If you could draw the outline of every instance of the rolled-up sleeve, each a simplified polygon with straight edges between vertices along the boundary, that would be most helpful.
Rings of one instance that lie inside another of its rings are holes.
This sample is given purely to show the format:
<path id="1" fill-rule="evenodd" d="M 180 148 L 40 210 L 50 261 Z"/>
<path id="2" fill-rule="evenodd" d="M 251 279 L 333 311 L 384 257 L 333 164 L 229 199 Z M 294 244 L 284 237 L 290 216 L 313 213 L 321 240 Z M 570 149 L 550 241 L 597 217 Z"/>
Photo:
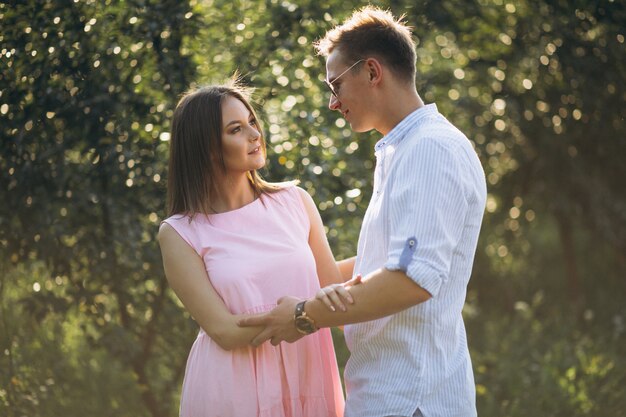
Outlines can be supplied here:
<path id="1" fill-rule="evenodd" d="M 459 154 L 454 145 L 441 140 L 421 138 L 407 149 L 402 151 L 389 178 L 389 186 L 385 191 L 389 193 L 388 222 L 390 238 L 387 261 L 384 265 L 386 269 L 404 271 L 410 278 L 434 297 L 438 294 L 442 285 L 448 280 L 453 252 L 458 243 L 463 231 L 464 220 L 467 214 L 468 203 L 460 166 Z"/>

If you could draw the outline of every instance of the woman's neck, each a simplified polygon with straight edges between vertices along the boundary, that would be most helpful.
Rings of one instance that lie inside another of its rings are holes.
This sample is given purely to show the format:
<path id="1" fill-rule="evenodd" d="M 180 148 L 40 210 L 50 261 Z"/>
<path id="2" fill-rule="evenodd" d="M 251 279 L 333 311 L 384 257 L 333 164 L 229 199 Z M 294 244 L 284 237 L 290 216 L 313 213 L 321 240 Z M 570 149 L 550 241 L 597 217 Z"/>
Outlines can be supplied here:
<path id="1" fill-rule="evenodd" d="M 246 174 L 234 179 L 232 176 L 227 176 L 218 184 L 215 197 L 211 199 L 210 206 L 214 213 L 221 213 L 238 209 L 252 202 L 256 199 L 256 194 Z"/>

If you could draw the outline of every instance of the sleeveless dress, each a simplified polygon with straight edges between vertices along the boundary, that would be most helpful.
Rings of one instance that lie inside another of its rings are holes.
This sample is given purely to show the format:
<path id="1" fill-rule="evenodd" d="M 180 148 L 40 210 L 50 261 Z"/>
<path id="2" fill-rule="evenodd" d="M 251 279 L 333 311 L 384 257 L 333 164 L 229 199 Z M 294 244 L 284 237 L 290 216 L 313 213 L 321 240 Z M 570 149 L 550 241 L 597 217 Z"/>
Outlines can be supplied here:
<path id="1" fill-rule="evenodd" d="M 288 295 L 304 298 L 312 297 L 320 287 L 313 255 L 308 244 L 310 222 L 298 189 L 292 186 L 273 194 L 264 194 L 251 203 L 233 211 L 211 215 L 195 215 L 192 220 L 188 216 L 176 215 L 164 220 L 203 258 L 211 284 L 232 314 L 249 314 L 270 311 L 280 297 Z M 219 347 L 202 329 L 190 350 L 181 395 L 180 417 L 227 417 L 231 416 L 252 417 L 343 417 L 344 401 L 330 330 L 322 329 L 291 344 L 283 343 L 273 347 L 268 341 L 257 348 L 247 347 L 226 351 Z"/>

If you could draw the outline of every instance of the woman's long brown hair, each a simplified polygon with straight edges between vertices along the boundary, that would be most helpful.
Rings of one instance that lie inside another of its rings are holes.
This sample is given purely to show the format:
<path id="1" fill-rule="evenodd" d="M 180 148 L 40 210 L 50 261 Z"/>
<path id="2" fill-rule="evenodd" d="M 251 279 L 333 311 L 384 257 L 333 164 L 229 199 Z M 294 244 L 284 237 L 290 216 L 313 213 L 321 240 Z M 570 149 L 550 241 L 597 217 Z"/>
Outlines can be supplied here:
<path id="1" fill-rule="evenodd" d="M 242 102 L 259 124 L 261 150 L 266 157 L 266 145 L 261 124 L 249 100 L 249 91 L 234 81 L 229 85 L 218 85 L 198 88 L 185 93 L 178 103 L 173 115 L 170 145 L 167 198 L 168 216 L 176 214 L 194 215 L 198 213 L 212 214 L 211 203 L 217 189 L 216 179 L 226 172 L 222 147 L 222 102 L 227 97 L 234 97 Z M 287 184 L 277 184 L 264 181 L 256 170 L 248 171 L 248 177 L 255 193 L 259 197 L 264 193 L 272 193 L 283 189 Z"/>

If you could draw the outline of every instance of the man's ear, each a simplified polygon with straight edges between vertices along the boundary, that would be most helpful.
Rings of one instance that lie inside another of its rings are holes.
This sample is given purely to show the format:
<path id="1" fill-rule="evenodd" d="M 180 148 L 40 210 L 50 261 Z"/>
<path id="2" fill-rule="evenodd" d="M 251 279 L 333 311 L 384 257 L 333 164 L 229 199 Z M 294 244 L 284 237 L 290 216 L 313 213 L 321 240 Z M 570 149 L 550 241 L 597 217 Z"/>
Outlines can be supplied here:
<path id="1" fill-rule="evenodd" d="M 378 59 L 374 58 L 368 58 L 366 61 L 366 67 L 368 72 L 369 80 L 371 84 L 375 85 L 381 82 L 383 74 L 383 67 Z"/>

